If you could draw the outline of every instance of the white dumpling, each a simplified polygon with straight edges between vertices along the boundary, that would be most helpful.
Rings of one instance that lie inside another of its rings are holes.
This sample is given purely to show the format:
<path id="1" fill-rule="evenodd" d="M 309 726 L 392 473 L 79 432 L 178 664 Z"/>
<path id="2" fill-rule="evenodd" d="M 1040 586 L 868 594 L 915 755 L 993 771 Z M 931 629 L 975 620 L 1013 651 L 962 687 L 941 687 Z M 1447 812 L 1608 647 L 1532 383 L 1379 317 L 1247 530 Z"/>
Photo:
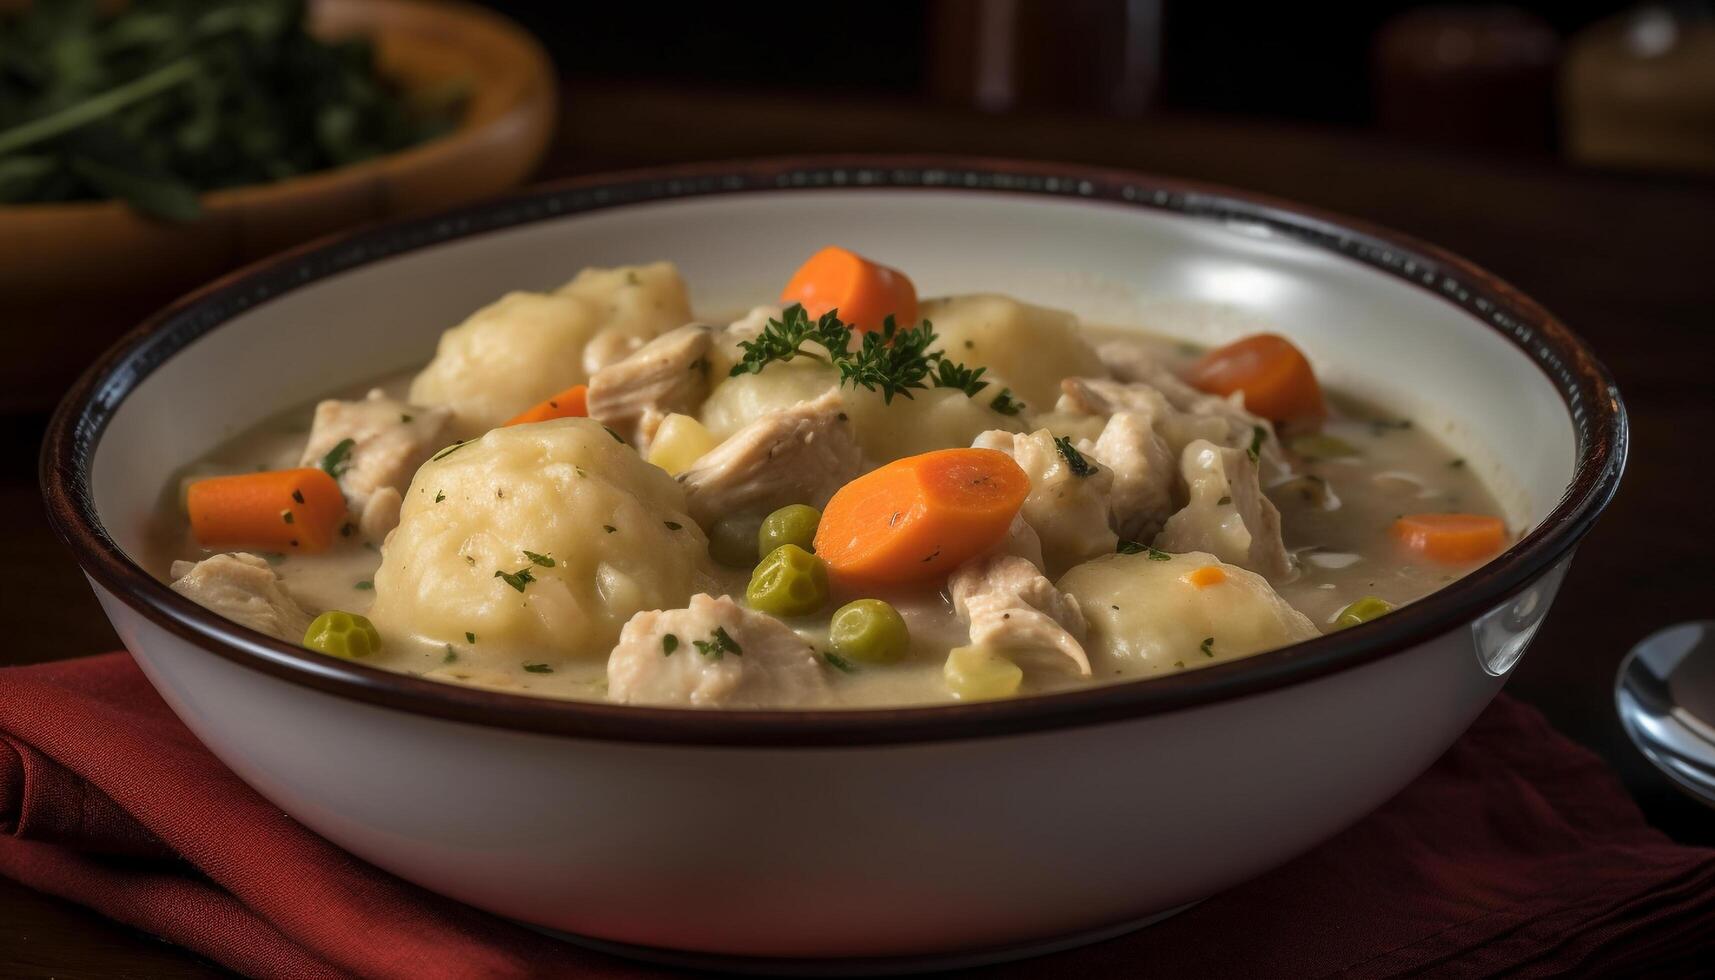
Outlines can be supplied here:
<path id="1" fill-rule="evenodd" d="M 647 463 L 592 419 L 565 419 L 499 429 L 438 455 L 419 469 L 406 495 L 400 522 L 385 544 L 370 616 L 384 635 L 409 636 L 432 644 L 465 643 L 466 632 L 477 634 L 484 654 L 514 655 L 552 664 L 563 659 L 606 655 L 624 623 L 640 610 L 680 607 L 706 583 L 709 567 L 706 537 L 685 512 L 684 490 L 667 473 Z"/>
<path id="2" fill-rule="evenodd" d="M 1087 633 L 1084 645 L 1095 674 L 1152 675 L 1250 656 L 1319 635 L 1309 619 L 1286 603 L 1261 576 L 1199 552 L 1174 555 L 1155 551 L 1107 555 L 1074 567 L 1058 580 L 1057 588 L 1075 598 L 1086 619 Z M 1220 582 L 1201 585 L 1189 574 L 1208 566 L 1220 568 Z"/>
<path id="3" fill-rule="evenodd" d="M 686 288 L 671 263 L 611 269 L 588 269 L 554 294 L 511 292 L 441 335 L 435 356 L 411 384 L 409 399 L 414 404 L 446 407 L 454 413 L 454 432 L 463 437 L 475 436 L 568 387 L 587 382 L 592 371 L 623 357 L 657 335 L 691 320 Z M 585 349 L 609 351 L 592 368 Z"/>
<path id="4" fill-rule="evenodd" d="M 838 371 L 824 363 L 806 358 L 769 364 L 759 373 L 748 373 L 720 379 L 700 409 L 699 419 L 714 436 L 723 440 L 765 415 L 786 409 L 801 402 L 812 401 L 839 385 Z"/>
<path id="5" fill-rule="evenodd" d="M 972 366 L 986 366 L 993 393 L 1005 385 L 1032 410 L 1045 411 L 1052 407 L 1059 395 L 1061 378 L 1080 376 L 1105 377 L 1106 371 L 1093 346 L 1082 336 L 1075 317 L 1071 313 L 1035 306 L 1002 296 L 985 294 L 945 298 L 924 303 L 920 314 L 934 325 L 939 345 L 950 359 Z"/>
<path id="6" fill-rule="evenodd" d="M 975 399 L 951 387 L 914 390 L 910 398 L 897 394 L 889 404 L 879 392 L 840 383 L 838 370 L 807 357 L 766 366 L 760 373 L 739 375 L 719 383 L 702 407 L 701 421 L 716 436 L 723 439 L 761 417 L 837 389 L 854 426 L 854 434 L 868 459 L 877 464 L 946 447 L 968 445 L 981 432 L 992 430 L 1020 431 L 1023 427 L 1019 417 L 996 412 L 990 404 L 999 387 L 986 388 Z"/>
<path id="7" fill-rule="evenodd" d="M 868 458 L 878 464 L 949 447 L 968 446 L 980 434 L 989 430 L 1020 431 L 1024 428 L 1019 417 L 1001 414 L 989 406 L 996 388 L 985 389 L 974 398 L 955 388 L 932 388 L 914 391 L 910 399 L 897 394 L 889 405 L 879 392 L 848 388 L 842 391 L 855 426 L 855 433 Z"/>

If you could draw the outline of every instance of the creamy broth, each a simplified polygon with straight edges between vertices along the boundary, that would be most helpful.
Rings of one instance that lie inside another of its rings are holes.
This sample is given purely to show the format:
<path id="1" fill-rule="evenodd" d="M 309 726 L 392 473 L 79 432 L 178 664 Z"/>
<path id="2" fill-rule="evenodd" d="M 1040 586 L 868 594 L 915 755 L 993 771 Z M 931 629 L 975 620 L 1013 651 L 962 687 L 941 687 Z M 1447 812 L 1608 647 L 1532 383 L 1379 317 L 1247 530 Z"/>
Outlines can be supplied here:
<path id="1" fill-rule="evenodd" d="M 1449 512 L 1500 514 L 1500 508 L 1473 470 L 1421 426 L 1329 391 L 1329 414 L 1319 427 L 1270 435 L 1290 472 L 1262 477 L 1262 490 L 1278 510 L 1282 541 L 1291 562 L 1285 573 L 1269 576 L 1267 585 L 1320 632 L 1333 630 L 1340 612 L 1359 598 L 1371 595 L 1397 606 L 1420 598 L 1470 571 L 1484 560 L 1430 561 L 1401 546 L 1388 531 L 1401 515 Z M 185 485 L 208 476 L 283 470 L 301 465 L 314 406 L 299 406 L 247 432 L 186 468 L 182 482 L 165 490 L 151 557 L 153 572 L 172 582 L 174 562 L 196 562 L 218 552 L 246 550 L 264 557 L 285 592 L 310 616 L 329 610 L 370 614 L 384 550 L 401 540 L 396 534 L 376 542 L 356 532 L 356 512 L 329 549 L 317 554 L 287 554 L 265 548 L 203 547 L 185 517 Z M 823 659 L 827 705 L 870 706 L 942 702 L 953 698 L 945 672 L 950 650 L 969 643 L 969 631 L 944 588 L 870 589 L 860 594 L 890 601 L 910 629 L 910 652 L 896 663 L 853 663 L 830 653 L 828 614 L 850 595 L 840 595 L 818 614 L 784 620 Z M 553 697 L 600 700 L 610 695 L 607 657 L 532 653 L 515 642 L 485 641 L 484 628 L 417 635 L 408 630 L 384 632 L 381 650 L 362 659 L 373 666 L 440 680 Z M 1016 693 L 1027 694 L 1192 669 L 1255 652 L 1223 650 L 1216 627 L 1202 644 L 1192 640 L 1179 655 L 1134 657 L 1091 655 L 1091 676 L 1055 669 L 1026 669 Z M 1182 370 L 1204 352 L 1199 348 L 1149 337 L 1134 330 L 1084 326 L 1080 343 L 1129 342 L 1169 369 Z M 1030 403 L 1012 426 L 1027 431 L 1040 427 L 1092 440 L 1106 418 L 1072 418 Z M 743 598 L 751 570 L 709 564 L 696 591 Z M 410 399 L 414 372 L 378 379 L 373 386 L 401 403 Z M 1126 601 L 1123 597 L 1106 609 L 1083 608 L 1093 629 Z M 496 601 L 531 603 L 540 592 L 512 594 L 495 584 Z M 419 478 L 401 493 L 441 496 L 442 492 Z M 710 401 L 700 409 L 717 437 L 722 435 Z M 969 339 L 962 350 L 975 361 L 983 352 Z M 337 392 L 332 398 L 361 399 L 362 391 Z M 713 354 L 720 370 L 733 352 Z M 479 436 L 482 426 L 470 426 L 462 436 Z M 592 523 L 583 532 L 595 537 L 603 531 Z M 766 706 L 795 706 L 785 697 Z M 1047 576 L 1065 585 L 1067 572 Z M 1039 385 L 1033 399 L 1053 394 Z"/>

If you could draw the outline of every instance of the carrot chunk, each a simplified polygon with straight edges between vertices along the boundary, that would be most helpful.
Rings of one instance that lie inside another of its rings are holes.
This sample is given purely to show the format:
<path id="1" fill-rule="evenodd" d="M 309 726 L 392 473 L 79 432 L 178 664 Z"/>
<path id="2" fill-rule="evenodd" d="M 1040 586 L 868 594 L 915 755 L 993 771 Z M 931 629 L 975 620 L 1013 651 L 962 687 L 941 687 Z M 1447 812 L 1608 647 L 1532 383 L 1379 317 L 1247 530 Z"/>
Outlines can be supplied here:
<path id="1" fill-rule="evenodd" d="M 826 562 L 836 585 L 849 590 L 921 585 L 944 578 L 954 567 L 1003 541 L 1031 486 L 1027 475 L 1007 454 L 991 449 L 959 448 L 935 451 L 894 461 L 855 479 L 836 492 L 823 511 L 814 540 L 815 554 Z"/>
<path id="2" fill-rule="evenodd" d="M 1189 368 L 1185 379 L 1199 390 L 1223 396 L 1242 390 L 1247 410 L 1276 422 L 1321 419 L 1327 412 L 1321 389 L 1310 363 L 1301 351 L 1287 339 L 1275 334 L 1259 334 L 1246 337 L 1207 353 Z"/>
<path id="3" fill-rule="evenodd" d="M 572 417 L 587 417 L 587 385 L 579 384 L 565 390 L 535 405 L 507 421 L 502 427 Z"/>
<path id="4" fill-rule="evenodd" d="M 1454 563 L 1474 561 L 1489 557 L 1502 549 L 1506 540 L 1505 526 L 1499 518 L 1485 515 L 1456 513 L 1405 514 L 1392 524 L 1392 534 L 1407 547 L 1433 560 Z"/>
<path id="5" fill-rule="evenodd" d="M 1223 583 L 1227 580 L 1227 576 L 1223 569 L 1215 565 L 1202 566 L 1187 573 L 1182 577 L 1183 581 L 1199 589 L 1206 588 Z"/>
<path id="6" fill-rule="evenodd" d="M 801 303 L 810 316 L 817 317 L 836 309 L 841 319 L 860 331 L 880 330 L 886 317 L 892 315 L 901 327 L 915 326 L 918 316 L 918 305 L 915 287 L 909 278 L 897 270 L 871 261 L 848 250 L 830 245 L 816 253 L 796 271 L 782 292 L 780 300 L 784 304 Z"/>
<path id="7" fill-rule="evenodd" d="M 200 544 L 209 548 L 258 548 L 286 552 L 321 552 L 332 544 L 346 517 L 346 503 L 336 480 L 324 471 L 313 467 L 208 478 L 191 483 L 187 491 L 187 507 L 193 533 Z"/>

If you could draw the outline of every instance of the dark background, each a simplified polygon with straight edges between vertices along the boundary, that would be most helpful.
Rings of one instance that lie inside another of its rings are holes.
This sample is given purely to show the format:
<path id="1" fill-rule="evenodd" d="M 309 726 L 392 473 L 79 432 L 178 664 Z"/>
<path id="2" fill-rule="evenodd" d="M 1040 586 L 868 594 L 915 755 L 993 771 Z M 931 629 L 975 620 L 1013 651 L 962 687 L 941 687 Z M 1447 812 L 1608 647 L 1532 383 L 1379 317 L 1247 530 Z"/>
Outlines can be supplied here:
<path id="1" fill-rule="evenodd" d="M 1621 84 L 1625 55 L 1569 86 L 1576 55 L 1612 38 L 1627 4 L 1583 2 L 1437 7 L 1399 2 L 1344 5 L 1200 3 L 1187 0 L 943 0 L 920 4 L 544 4 L 489 0 L 538 35 L 563 72 L 561 124 L 541 177 L 549 179 L 619 168 L 792 153 L 933 152 L 1016 157 L 1128 168 L 1244 187 L 1393 227 L 1463 254 L 1535 296 L 1587 339 L 1615 373 L 1633 418 L 1633 458 L 1618 499 L 1584 544 L 1557 603 L 1507 689 L 1610 764 L 1653 824 L 1684 843 L 1715 844 L 1715 814 L 1680 794 L 1629 745 L 1612 711 L 1611 680 L 1626 647 L 1672 621 L 1715 617 L 1715 507 L 1710 506 L 1715 393 L 1715 56 L 1640 58 L 1651 71 L 1682 71 L 1643 96 Z M 27 663 L 119 647 L 75 565 L 44 525 L 33 471 L 43 412 L 0 416 L 0 611 L 11 630 L 0 663 Z M 0 976 L 213 975 L 209 965 L 73 907 L 0 880 Z M 1572 137 L 1575 121 L 1603 113 L 1645 126 L 1595 151 Z M 1673 4 L 1682 39 L 1715 31 L 1707 4 Z"/>

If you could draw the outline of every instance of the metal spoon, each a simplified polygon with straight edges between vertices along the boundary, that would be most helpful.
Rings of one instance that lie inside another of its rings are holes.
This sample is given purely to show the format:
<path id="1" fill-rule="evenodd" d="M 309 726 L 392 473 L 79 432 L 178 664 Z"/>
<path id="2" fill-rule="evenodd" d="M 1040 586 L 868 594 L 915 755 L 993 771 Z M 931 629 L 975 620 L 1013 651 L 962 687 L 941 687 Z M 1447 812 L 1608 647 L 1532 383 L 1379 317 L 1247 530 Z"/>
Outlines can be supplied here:
<path id="1" fill-rule="evenodd" d="M 1653 633 L 1636 644 L 1621 663 L 1615 681 L 1616 708 L 1625 731 L 1642 753 L 1680 787 L 1704 802 L 1715 807 L 1715 621 L 1698 621 L 1674 625 Z"/>

